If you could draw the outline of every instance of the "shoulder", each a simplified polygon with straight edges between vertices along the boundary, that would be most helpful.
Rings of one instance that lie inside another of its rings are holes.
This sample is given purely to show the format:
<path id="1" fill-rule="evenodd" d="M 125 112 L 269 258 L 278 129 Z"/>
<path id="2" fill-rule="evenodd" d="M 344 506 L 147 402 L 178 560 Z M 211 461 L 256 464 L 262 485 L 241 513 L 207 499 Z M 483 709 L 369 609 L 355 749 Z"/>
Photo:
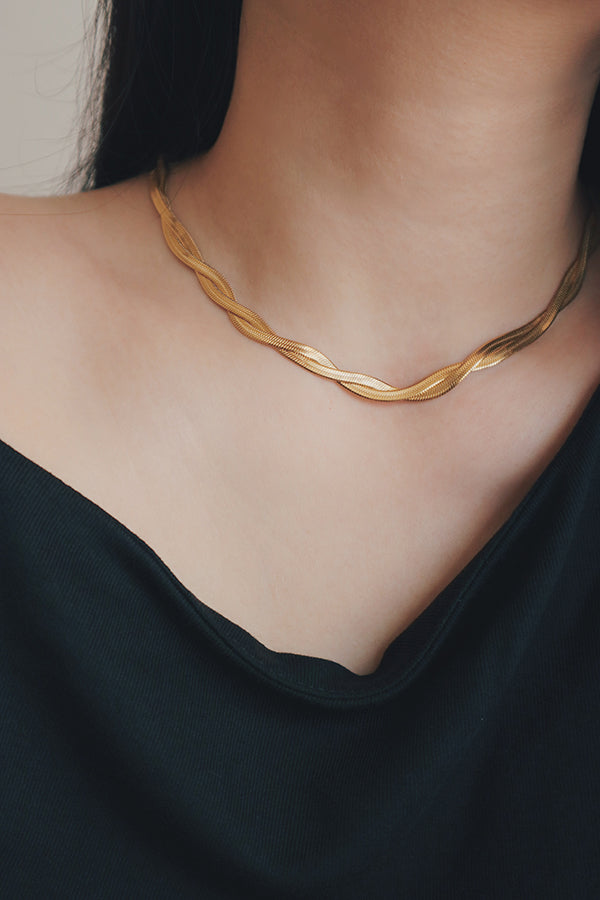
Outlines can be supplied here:
<path id="1" fill-rule="evenodd" d="M 142 177 L 98 190 L 59 196 L 40 197 L 0 194 L 0 289 L 3 302 L 10 303 L 10 292 L 27 296 L 32 304 L 51 297 L 56 301 L 67 301 L 71 296 L 68 287 L 75 288 L 83 281 L 89 285 L 92 275 L 102 273 L 106 279 L 124 262 L 124 238 L 132 235 L 148 217 L 141 215 Z"/>
<path id="2" fill-rule="evenodd" d="M 211 402 L 211 390 L 222 381 L 223 341 L 234 342 L 238 336 L 216 304 L 199 302 L 202 292 L 190 269 L 177 260 L 164 240 L 160 219 L 151 198 L 149 176 L 145 174 L 113 186 L 72 195 L 41 198 L 0 195 L 0 440 L 46 459 L 54 445 L 57 460 L 80 451 L 83 431 L 89 431 L 89 442 L 139 423 L 137 434 L 145 427 L 141 420 L 173 417 L 190 392 L 181 388 L 194 379 L 194 403 Z"/>
<path id="3" fill-rule="evenodd" d="M 119 246 L 118 228 L 123 219 L 122 202 L 114 188 L 62 196 L 34 197 L 0 194 L 0 351 L 5 360 L 16 352 L 26 354 L 34 349 L 30 342 L 44 330 L 50 342 L 64 339 L 66 329 L 89 304 L 97 289 L 105 290 L 118 262 L 118 254 L 111 252 L 111 245 Z"/>
<path id="4" fill-rule="evenodd" d="M 161 247 L 160 227 L 147 190 L 147 175 L 97 190 L 62 196 L 30 197 L 0 194 L 0 438 L 19 440 L 24 431 L 34 427 L 41 434 L 47 434 L 55 416 L 68 415 L 71 420 L 85 404 L 96 401 L 89 393 L 100 390 L 114 362 L 118 334 L 136 334 L 133 321 L 141 312 L 141 301 L 148 286 L 155 282 L 152 246 Z M 77 391 L 86 398 L 74 400 Z"/>

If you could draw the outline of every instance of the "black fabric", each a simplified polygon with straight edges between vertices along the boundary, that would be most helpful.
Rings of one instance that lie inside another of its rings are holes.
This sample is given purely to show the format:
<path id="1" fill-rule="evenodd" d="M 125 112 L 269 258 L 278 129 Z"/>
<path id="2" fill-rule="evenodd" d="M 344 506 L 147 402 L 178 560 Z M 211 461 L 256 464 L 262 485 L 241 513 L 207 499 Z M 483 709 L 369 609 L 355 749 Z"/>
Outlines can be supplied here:
<path id="1" fill-rule="evenodd" d="M 391 644 L 376 672 L 362 677 L 331 661 L 272 651 L 191 595 L 147 544 L 100 507 L 4 442 L 0 442 L 0 897 L 5 898 L 319 898 L 432 898 L 575 898 L 600 898 L 600 386 L 557 454 L 506 523 L 421 616 Z"/>

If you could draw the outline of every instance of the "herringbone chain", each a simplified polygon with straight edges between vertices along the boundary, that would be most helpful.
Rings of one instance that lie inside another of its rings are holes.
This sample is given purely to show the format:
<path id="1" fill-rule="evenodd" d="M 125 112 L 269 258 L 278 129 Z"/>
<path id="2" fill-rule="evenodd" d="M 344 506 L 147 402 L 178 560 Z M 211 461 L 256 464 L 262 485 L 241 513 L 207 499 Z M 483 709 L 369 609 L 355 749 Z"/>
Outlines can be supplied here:
<path id="1" fill-rule="evenodd" d="M 319 375 L 337 381 L 346 389 L 365 398 L 384 401 L 433 399 L 451 390 L 471 372 L 493 366 L 534 341 L 551 325 L 558 313 L 576 297 L 583 283 L 589 258 L 600 242 L 600 228 L 596 208 L 592 207 L 588 216 L 577 257 L 570 266 L 546 309 L 529 322 L 482 345 L 462 361 L 444 367 L 407 388 L 397 388 L 368 375 L 338 369 L 329 358 L 311 346 L 278 336 L 257 313 L 238 303 L 228 282 L 220 273 L 206 262 L 191 236 L 174 214 L 165 191 L 167 172 L 163 160 L 159 159 L 157 166 L 151 174 L 151 198 L 161 218 L 163 232 L 168 246 L 181 261 L 194 270 L 205 293 L 227 312 L 232 323 L 240 332 L 253 340 L 273 347 L 297 364 Z"/>

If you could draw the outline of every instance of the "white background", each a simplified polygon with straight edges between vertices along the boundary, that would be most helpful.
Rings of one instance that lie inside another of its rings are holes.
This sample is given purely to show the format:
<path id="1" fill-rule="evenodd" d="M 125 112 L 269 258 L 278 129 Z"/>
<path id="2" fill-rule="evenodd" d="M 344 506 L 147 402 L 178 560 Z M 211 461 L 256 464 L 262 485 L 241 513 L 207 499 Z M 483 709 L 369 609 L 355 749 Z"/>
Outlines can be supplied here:
<path id="1" fill-rule="evenodd" d="M 86 72 L 90 68 L 87 58 L 89 47 L 82 39 L 93 18 L 94 0 L 0 0 L 0 192 L 40 195 L 54 193 L 75 160 L 75 146 L 79 130 L 79 107 L 85 98 Z"/>

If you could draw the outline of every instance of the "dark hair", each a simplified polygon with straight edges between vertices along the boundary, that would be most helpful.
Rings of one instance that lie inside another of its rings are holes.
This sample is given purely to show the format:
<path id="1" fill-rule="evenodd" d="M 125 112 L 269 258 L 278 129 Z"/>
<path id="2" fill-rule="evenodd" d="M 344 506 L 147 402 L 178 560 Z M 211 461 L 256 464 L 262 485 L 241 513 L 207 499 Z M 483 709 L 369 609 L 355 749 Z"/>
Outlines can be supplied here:
<path id="1" fill-rule="evenodd" d="M 70 187 L 77 183 L 85 190 L 118 182 L 153 168 L 160 154 L 170 163 L 209 151 L 219 135 L 231 97 L 235 72 L 242 0 L 100 0 L 85 45 L 93 67 L 85 87 L 86 97 L 76 165 L 69 179 Z"/>
<path id="2" fill-rule="evenodd" d="M 95 65 L 89 87 L 77 167 L 70 180 L 79 179 L 82 190 L 101 187 L 150 170 L 162 154 L 168 162 L 176 162 L 208 151 L 219 135 L 231 97 L 235 73 L 242 0 L 99 0 L 91 37 Z M 600 195 L 600 87 L 595 96 L 580 164 L 580 179 Z"/>

